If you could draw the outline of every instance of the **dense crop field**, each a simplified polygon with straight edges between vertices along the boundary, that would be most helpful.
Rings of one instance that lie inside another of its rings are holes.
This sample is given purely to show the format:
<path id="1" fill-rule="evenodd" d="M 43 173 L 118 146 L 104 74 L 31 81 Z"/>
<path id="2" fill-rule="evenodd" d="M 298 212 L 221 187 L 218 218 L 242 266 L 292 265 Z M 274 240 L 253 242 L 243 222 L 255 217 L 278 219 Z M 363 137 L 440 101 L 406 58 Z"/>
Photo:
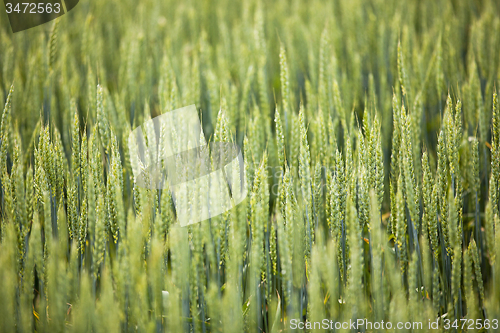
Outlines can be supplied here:
<path id="1" fill-rule="evenodd" d="M 493 0 L 374 0 L 180 1 L 82 0 L 74 10 L 52 22 L 13 35 L 6 14 L 0 12 L 0 97 L 3 107 L 0 132 L 0 332 L 293 332 L 293 322 L 319 322 L 326 318 L 341 323 L 365 319 L 370 322 L 392 322 L 393 328 L 332 328 L 331 332 L 428 332 L 430 323 L 439 320 L 439 330 L 460 331 L 500 332 L 500 107 L 497 95 L 500 84 L 500 2 Z M 142 188 L 135 183 L 127 140 L 132 130 L 160 114 L 196 103 L 206 142 L 224 141 L 239 144 L 244 153 L 248 198 L 222 215 L 185 227 L 180 227 L 171 191 Z M 423 322 L 422 328 L 394 329 L 397 322 Z"/>

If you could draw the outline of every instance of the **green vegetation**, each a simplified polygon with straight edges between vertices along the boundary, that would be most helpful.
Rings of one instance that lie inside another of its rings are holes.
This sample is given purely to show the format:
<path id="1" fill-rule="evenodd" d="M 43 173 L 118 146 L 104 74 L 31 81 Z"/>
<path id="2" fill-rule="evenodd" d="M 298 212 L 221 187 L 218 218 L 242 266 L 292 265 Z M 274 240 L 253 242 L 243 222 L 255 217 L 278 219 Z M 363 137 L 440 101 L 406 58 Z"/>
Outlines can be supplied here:
<path id="1" fill-rule="evenodd" d="M 500 319 L 500 107 L 497 95 L 500 84 L 500 3 L 494 0 L 350 1 L 261 1 L 203 0 L 174 1 L 81 1 L 78 6 L 55 22 L 12 35 L 6 15 L 0 13 L 0 99 L 4 104 L 0 132 L 1 227 L 0 232 L 0 332 L 145 332 L 289 332 L 291 319 L 347 321 L 366 318 L 370 321 L 421 321 L 425 331 L 429 319 Z M 156 115 L 190 104 L 198 106 L 206 140 L 229 140 L 243 147 L 249 194 L 244 202 L 216 218 L 183 228 L 178 225 L 171 192 L 135 187 L 127 142 L 130 131 Z"/>

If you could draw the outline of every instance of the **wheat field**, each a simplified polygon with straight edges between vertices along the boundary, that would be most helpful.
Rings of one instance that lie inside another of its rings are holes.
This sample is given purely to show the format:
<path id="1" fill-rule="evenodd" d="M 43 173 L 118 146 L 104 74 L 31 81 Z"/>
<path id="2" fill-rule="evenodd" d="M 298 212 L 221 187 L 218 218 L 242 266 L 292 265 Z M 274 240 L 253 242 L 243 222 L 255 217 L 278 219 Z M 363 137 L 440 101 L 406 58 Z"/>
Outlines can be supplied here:
<path id="1" fill-rule="evenodd" d="M 427 332 L 500 332 L 500 107 L 497 94 L 500 83 L 500 2 L 493 0 L 334 0 L 282 0 L 82 1 L 74 9 L 51 23 L 13 34 L 6 15 L 0 12 L 0 99 L 3 104 L 0 133 L 0 332 Z M 158 190 L 139 187 L 134 177 L 127 140 L 132 131 L 152 118 L 195 103 L 206 142 L 232 142 L 242 147 L 248 192 L 246 200 L 222 214 L 186 227 L 179 225 L 174 198 L 168 188 Z M 333 324 L 365 320 L 365 324 L 355 328 Z M 369 327 L 366 322 L 391 322 L 393 327 Z M 394 327 L 398 322 L 423 323 L 422 327 Z M 313 324 L 326 319 L 332 323 L 327 329 Z"/>

